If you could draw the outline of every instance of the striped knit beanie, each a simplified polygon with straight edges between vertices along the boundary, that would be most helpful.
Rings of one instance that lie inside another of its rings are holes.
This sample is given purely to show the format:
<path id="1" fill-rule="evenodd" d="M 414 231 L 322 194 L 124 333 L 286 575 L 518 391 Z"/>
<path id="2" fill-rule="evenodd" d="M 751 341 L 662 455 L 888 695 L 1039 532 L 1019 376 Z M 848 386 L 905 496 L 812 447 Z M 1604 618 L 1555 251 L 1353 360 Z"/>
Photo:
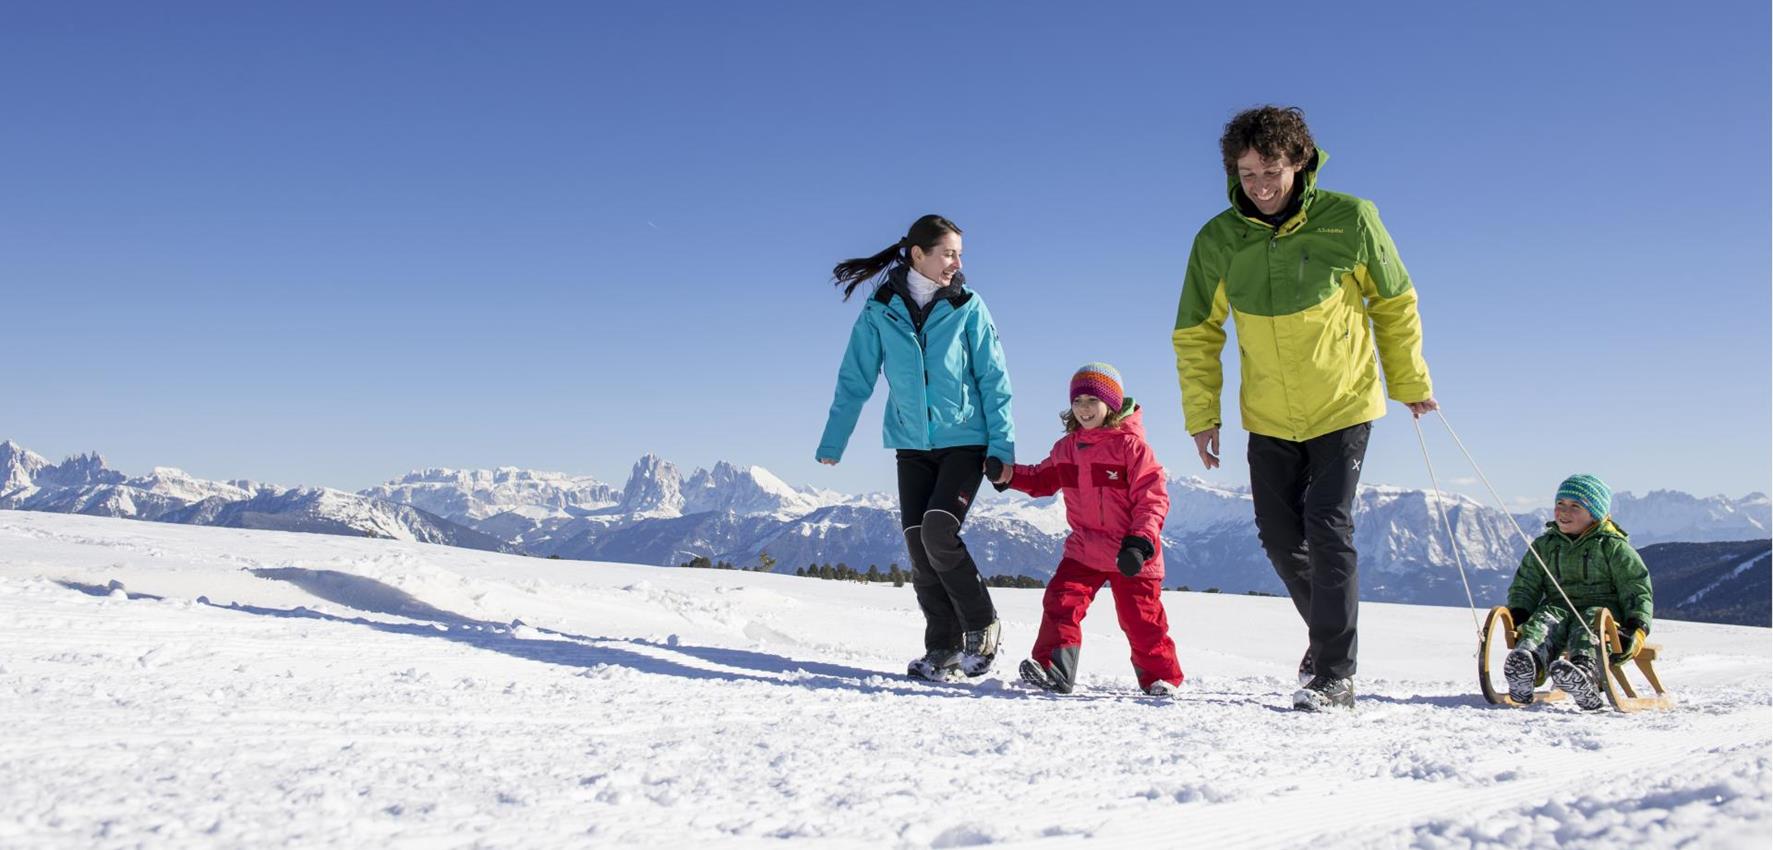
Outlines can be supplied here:
<path id="1" fill-rule="evenodd" d="M 1118 412 L 1123 407 L 1124 397 L 1121 382 L 1121 377 L 1117 370 L 1109 364 L 1098 362 L 1091 362 L 1078 369 L 1070 380 L 1069 398 L 1074 399 L 1081 395 L 1089 395 L 1100 399 L 1108 408 L 1110 413 Z"/>
<path id="2" fill-rule="evenodd" d="M 1612 497 L 1611 489 L 1596 476 L 1585 474 L 1575 474 L 1564 480 L 1559 487 L 1556 498 L 1559 500 L 1568 499 L 1576 502 L 1585 508 L 1596 522 L 1606 519 L 1610 512 Z"/>

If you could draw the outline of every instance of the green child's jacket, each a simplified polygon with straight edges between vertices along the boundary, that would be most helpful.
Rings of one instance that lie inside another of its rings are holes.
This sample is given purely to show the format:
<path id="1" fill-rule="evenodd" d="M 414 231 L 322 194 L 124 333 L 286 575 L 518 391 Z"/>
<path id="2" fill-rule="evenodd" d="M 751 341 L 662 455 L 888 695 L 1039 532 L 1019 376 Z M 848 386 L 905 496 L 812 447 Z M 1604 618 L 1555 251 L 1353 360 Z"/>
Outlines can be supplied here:
<path id="1" fill-rule="evenodd" d="M 1574 539 L 1558 530 L 1553 522 L 1531 545 L 1532 551 L 1525 554 L 1507 593 L 1508 608 L 1535 611 L 1548 605 L 1566 608 L 1571 603 L 1578 610 L 1605 606 L 1620 624 L 1636 618 L 1647 630 L 1652 621 L 1653 601 L 1650 574 L 1638 553 L 1628 542 L 1628 534 L 1607 518 Z M 1547 567 L 1569 597 L 1568 604 L 1545 573 Z"/>

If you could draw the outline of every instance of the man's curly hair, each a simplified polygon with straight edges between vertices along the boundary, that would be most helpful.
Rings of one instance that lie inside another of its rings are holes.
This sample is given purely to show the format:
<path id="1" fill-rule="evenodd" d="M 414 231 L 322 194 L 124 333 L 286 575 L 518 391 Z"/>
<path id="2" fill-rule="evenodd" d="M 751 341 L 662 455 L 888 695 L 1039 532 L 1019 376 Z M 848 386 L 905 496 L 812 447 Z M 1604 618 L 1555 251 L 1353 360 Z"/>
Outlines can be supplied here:
<path id="1" fill-rule="evenodd" d="M 1254 149 L 1265 159 L 1276 159 L 1283 156 L 1293 165 L 1306 165 L 1315 154 L 1316 145 L 1304 119 L 1303 111 L 1297 107 L 1281 107 L 1265 105 L 1240 112 L 1226 124 L 1220 143 L 1224 166 L 1228 175 L 1236 176 L 1237 159 L 1247 151 Z"/>

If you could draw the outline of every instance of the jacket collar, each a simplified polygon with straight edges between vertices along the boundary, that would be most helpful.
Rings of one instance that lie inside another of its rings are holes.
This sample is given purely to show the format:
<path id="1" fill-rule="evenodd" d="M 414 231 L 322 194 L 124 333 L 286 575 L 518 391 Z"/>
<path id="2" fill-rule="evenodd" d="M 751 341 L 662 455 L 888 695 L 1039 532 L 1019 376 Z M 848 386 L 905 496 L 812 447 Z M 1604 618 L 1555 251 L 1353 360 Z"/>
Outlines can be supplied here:
<path id="1" fill-rule="evenodd" d="M 1228 174 L 1228 194 L 1232 208 L 1245 220 L 1258 226 L 1275 230 L 1277 236 L 1288 235 L 1300 229 L 1307 219 L 1309 208 L 1317 195 L 1317 181 L 1320 170 L 1329 158 L 1327 151 L 1316 147 L 1313 159 L 1300 174 L 1303 185 L 1287 219 L 1276 226 L 1262 219 L 1241 189 L 1241 185 L 1235 173 Z"/>
<path id="2" fill-rule="evenodd" d="M 907 281 L 908 267 L 901 263 L 893 266 L 888 270 L 886 278 L 873 295 L 874 300 L 884 305 L 890 306 L 893 296 L 900 295 L 908 311 L 915 311 L 915 301 L 912 299 Z M 966 288 L 964 274 L 957 272 L 952 282 L 936 291 L 931 307 L 939 300 L 947 300 L 953 308 L 958 308 L 972 298 L 972 292 Z"/>
<path id="3" fill-rule="evenodd" d="M 1580 535 L 1573 537 L 1565 534 L 1558 529 L 1555 521 L 1546 522 L 1547 530 L 1572 543 L 1579 544 L 1593 538 L 1606 537 L 1614 537 L 1624 540 L 1629 540 L 1629 534 L 1614 522 L 1612 518 L 1607 517 Z"/>
<path id="4" fill-rule="evenodd" d="M 1143 440 L 1146 436 L 1142 421 L 1142 409 L 1131 396 L 1125 398 L 1122 408 L 1122 419 L 1114 425 L 1101 427 L 1094 429 L 1073 431 L 1069 436 L 1078 440 L 1088 440 L 1095 442 L 1114 436 L 1127 435 Z"/>

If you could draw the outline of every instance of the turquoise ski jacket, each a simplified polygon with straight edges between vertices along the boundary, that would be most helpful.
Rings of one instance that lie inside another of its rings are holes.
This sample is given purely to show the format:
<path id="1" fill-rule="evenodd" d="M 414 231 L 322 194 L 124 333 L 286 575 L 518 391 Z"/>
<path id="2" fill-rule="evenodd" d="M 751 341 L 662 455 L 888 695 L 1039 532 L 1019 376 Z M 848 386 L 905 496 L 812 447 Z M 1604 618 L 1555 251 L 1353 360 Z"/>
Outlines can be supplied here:
<path id="1" fill-rule="evenodd" d="M 815 459 L 840 461 L 864 404 L 872 395 L 878 376 L 884 373 L 890 390 L 883 418 L 883 441 L 885 448 L 926 450 L 980 444 L 1006 465 L 1014 462 L 1014 431 L 1011 413 L 1011 388 L 1001 343 L 983 299 L 959 281 L 939 290 L 920 326 L 914 319 L 912 306 L 894 284 L 905 276 L 903 267 L 896 267 L 862 307 L 838 371 L 835 395 Z"/>

